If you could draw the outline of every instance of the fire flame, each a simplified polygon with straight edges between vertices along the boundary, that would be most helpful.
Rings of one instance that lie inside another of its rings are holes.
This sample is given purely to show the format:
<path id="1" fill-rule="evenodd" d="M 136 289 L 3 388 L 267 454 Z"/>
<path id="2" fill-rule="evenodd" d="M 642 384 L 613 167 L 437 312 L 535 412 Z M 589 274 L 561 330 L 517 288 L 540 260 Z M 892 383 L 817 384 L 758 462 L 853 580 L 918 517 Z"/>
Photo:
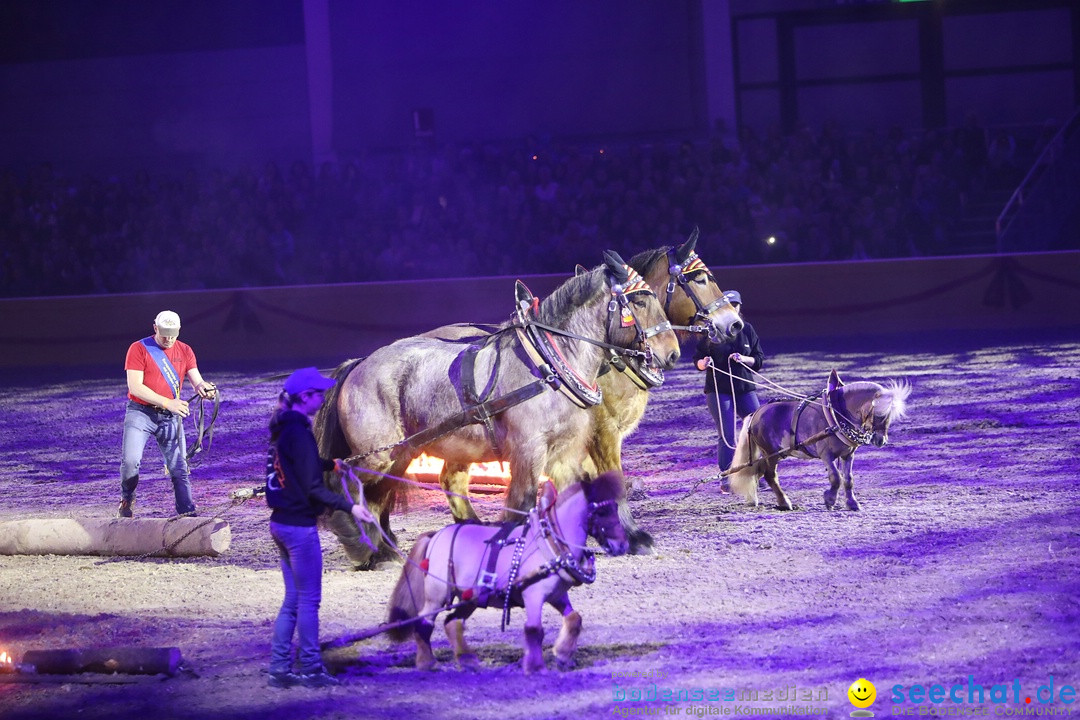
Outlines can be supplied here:
<path id="1" fill-rule="evenodd" d="M 499 461 L 474 463 L 469 466 L 469 478 L 482 481 L 488 484 L 507 484 L 511 476 L 508 463 Z M 443 459 L 423 453 L 413 460 L 408 467 L 406 473 L 419 479 L 437 479 L 443 469 L 444 463 Z"/>
<path id="2" fill-rule="evenodd" d="M 10 672 L 14 670 L 14 658 L 5 651 L 0 651 L 0 672 Z"/>

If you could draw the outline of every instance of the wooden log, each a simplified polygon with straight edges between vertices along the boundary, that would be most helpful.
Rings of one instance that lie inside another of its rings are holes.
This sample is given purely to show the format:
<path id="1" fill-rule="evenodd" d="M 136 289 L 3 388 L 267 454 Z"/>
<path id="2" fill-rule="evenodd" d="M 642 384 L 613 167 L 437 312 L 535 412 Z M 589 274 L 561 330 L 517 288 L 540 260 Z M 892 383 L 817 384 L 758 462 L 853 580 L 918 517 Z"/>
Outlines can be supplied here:
<path id="1" fill-rule="evenodd" d="M 226 551 L 231 543 L 231 529 L 227 522 L 218 518 L 202 517 L 177 518 L 116 518 L 106 519 L 84 518 L 63 518 L 29 519 L 0 522 L 0 555 L 39 555 L 46 554 L 69 555 L 109 555 L 132 556 L 152 553 L 164 557 L 217 556 Z"/>
<path id="2" fill-rule="evenodd" d="M 181 651 L 177 648 L 116 647 L 112 648 L 59 649 L 53 650 L 30 650 L 24 653 L 23 663 L 33 666 L 36 673 L 43 674 L 112 673 L 135 674 L 175 674 L 181 663 Z"/>

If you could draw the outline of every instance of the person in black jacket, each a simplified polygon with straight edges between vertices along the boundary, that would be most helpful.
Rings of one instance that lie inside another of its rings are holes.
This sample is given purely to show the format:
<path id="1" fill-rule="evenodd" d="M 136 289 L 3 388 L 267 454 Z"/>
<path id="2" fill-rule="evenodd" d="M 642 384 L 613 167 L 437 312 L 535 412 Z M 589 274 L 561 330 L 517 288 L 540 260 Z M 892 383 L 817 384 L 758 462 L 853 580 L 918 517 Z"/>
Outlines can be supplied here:
<path id="1" fill-rule="evenodd" d="M 375 519 L 363 504 L 355 504 L 325 486 L 322 479 L 324 472 L 340 468 L 339 461 L 320 459 L 309 419 L 323 403 L 324 393 L 335 381 L 320 374 L 315 367 L 296 370 L 285 382 L 278 408 L 271 417 L 266 476 L 266 500 L 271 509 L 270 533 L 279 551 L 285 588 L 284 600 L 273 627 L 268 685 L 285 689 L 294 685 L 322 687 L 338 684 L 338 680 L 327 673 L 322 662 L 318 638 L 318 614 L 321 601 L 322 555 L 316 519 L 325 510 L 340 510 L 351 513 L 357 522 L 375 523 Z M 299 673 L 292 672 L 292 638 L 295 630 L 298 639 Z"/>
<path id="2" fill-rule="evenodd" d="M 704 391 L 707 397 L 708 408 L 718 430 L 717 462 L 721 473 L 730 467 L 734 455 L 735 433 L 735 412 L 741 418 L 753 413 L 760 405 L 750 370 L 759 370 L 763 367 L 764 357 L 759 338 L 752 325 L 743 317 L 743 329 L 734 338 L 720 342 L 713 342 L 706 336 L 698 345 L 693 358 L 697 368 L 702 371 L 712 368 L 706 375 Z M 741 296 L 738 291 L 730 290 L 723 294 L 741 314 Z"/>

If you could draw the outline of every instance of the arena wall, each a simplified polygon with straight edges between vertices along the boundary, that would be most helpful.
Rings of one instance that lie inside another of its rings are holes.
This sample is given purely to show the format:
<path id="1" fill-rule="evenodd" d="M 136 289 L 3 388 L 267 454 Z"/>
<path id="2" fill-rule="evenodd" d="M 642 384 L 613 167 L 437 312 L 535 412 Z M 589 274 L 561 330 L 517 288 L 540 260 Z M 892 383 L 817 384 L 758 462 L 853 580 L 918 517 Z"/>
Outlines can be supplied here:
<path id="1" fill-rule="evenodd" d="M 163 308 L 178 311 L 183 319 L 182 339 L 195 346 L 202 368 L 279 363 L 285 366 L 334 362 L 363 355 L 392 340 L 456 321 L 499 322 L 511 316 L 514 277 L 499 277 L 95 296 L 0 299 L 0 368 L 121 364 L 128 344 L 150 333 L 153 316 Z M 721 286 L 741 290 L 745 311 L 763 338 L 799 342 L 822 338 L 909 335 L 916 340 L 927 333 L 972 330 L 1014 334 L 1046 330 L 1080 331 L 1080 251 L 1044 253 L 715 268 Z M 522 277 L 535 294 L 544 296 L 566 278 L 561 274 Z"/>

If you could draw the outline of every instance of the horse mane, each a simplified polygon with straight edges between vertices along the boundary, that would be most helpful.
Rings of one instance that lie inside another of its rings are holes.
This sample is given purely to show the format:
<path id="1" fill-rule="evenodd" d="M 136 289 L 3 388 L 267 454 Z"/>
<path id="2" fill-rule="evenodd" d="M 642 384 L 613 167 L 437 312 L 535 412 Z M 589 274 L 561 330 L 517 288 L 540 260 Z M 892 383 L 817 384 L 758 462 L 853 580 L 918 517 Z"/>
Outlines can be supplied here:
<path id="1" fill-rule="evenodd" d="M 589 304 L 601 290 L 606 288 L 605 265 L 600 265 L 586 273 L 572 277 L 559 286 L 541 302 L 538 311 L 538 318 L 546 324 L 560 326 L 579 308 Z"/>
<path id="2" fill-rule="evenodd" d="M 894 379 L 888 381 L 887 385 L 882 389 L 882 398 L 887 398 L 887 403 L 888 407 L 885 413 L 888 420 L 891 421 L 904 416 L 907 411 L 907 400 L 912 391 L 912 386 L 906 381 L 898 381 Z"/>
<path id="3" fill-rule="evenodd" d="M 879 394 L 880 401 L 875 406 L 875 414 L 885 418 L 890 422 L 904 416 L 907 411 L 907 400 L 912 390 L 911 385 L 906 381 L 898 381 L 894 379 L 889 381 L 884 385 L 868 381 L 856 381 L 845 384 L 842 388 L 845 392 L 860 391 L 873 391 Z"/>
<path id="4" fill-rule="evenodd" d="M 666 262 L 668 252 L 672 246 L 664 246 L 659 248 L 642 251 L 634 255 L 627 263 L 644 277 L 648 277 L 649 273 L 656 262 L 662 259 Z"/>

